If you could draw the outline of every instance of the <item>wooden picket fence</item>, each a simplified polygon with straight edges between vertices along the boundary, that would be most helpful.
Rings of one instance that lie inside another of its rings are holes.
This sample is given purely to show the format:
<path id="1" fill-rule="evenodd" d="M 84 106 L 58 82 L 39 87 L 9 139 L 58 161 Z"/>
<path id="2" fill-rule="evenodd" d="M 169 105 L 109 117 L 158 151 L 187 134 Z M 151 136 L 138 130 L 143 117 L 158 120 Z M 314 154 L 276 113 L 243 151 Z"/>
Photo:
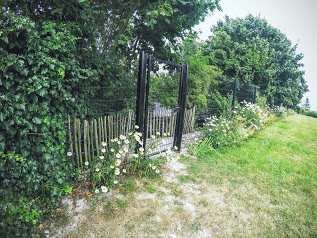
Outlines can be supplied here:
<path id="1" fill-rule="evenodd" d="M 69 152 L 71 152 L 74 158 L 77 167 L 83 167 L 85 161 L 91 162 L 94 158 L 99 156 L 99 151 L 102 142 L 110 144 L 111 139 L 117 138 L 121 135 L 127 135 L 129 132 L 134 130 L 135 122 L 135 112 L 129 112 L 127 113 L 118 113 L 99 117 L 92 120 L 87 120 L 81 121 L 81 119 L 68 117 L 68 134 Z M 152 135 L 156 135 L 157 132 L 164 133 L 169 133 L 172 138 L 174 135 L 177 113 L 172 111 L 164 110 L 154 111 L 148 113 L 148 139 Z M 183 134 L 187 134 L 194 131 L 195 111 L 195 107 L 187 110 L 185 113 Z"/>

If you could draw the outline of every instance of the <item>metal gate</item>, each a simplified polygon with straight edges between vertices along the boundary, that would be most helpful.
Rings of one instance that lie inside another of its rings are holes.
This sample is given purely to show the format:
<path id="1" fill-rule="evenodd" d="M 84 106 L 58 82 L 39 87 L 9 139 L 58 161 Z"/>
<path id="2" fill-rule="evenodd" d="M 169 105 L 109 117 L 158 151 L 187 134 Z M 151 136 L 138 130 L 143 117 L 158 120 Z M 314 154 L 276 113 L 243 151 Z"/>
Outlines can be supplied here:
<path id="1" fill-rule="evenodd" d="M 139 60 L 139 66 L 137 88 L 136 113 L 136 124 L 139 126 L 138 131 L 143 134 L 143 147 L 145 148 L 154 140 L 156 139 L 157 147 L 154 153 L 158 153 L 173 147 L 174 149 L 179 151 L 181 148 L 182 136 L 184 125 L 184 119 L 186 107 L 186 101 L 188 78 L 188 65 L 184 64 L 182 65 L 167 61 L 158 59 L 141 52 Z"/>

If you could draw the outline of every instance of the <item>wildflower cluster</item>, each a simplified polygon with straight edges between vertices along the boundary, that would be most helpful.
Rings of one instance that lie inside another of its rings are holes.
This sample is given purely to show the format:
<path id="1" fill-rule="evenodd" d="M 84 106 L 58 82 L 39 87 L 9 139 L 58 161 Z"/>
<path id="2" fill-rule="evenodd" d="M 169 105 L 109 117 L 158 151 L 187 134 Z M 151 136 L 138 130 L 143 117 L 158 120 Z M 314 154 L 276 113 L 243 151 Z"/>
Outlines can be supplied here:
<path id="1" fill-rule="evenodd" d="M 259 106 L 255 104 L 249 102 L 243 101 L 240 107 L 237 107 L 237 113 L 236 111 L 237 117 L 234 119 L 239 120 L 240 118 L 240 123 L 244 125 L 243 126 L 242 129 L 245 130 L 249 128 L 252 129 L 250 128 L 257 130 L 261 128 L 264 124 L 265 123 L 265 119 L 269 116 L 269 112 L 266 108 L 262 108 Z"/>
<path id="2" fill-rule="evenodd" d="M 174 151 L 170 149 L 154 159 L 149 158 L 148 153 L 157 147 L 154 142 L 165 140 L 158 135 L 152 137 L 147 150 L 144 148 L 143 144 L 142 133 L 136 131 L 134 132 L 130 132 L 126 135 L 121 135 L 117 138 L 111 139 L 109 143 L 102 142 L 97 156 L 89 161 L 84 161 L 84 168 L 85 175 L 91 183 L 94 193 L 98 194 L 100 192 L 105 193 L 109 191 L 113 188 L 120 187 L 124 181 L 124 180 L 127 175 L 149 176 L 157 176 L 161 174 L 160 170 L 163 163 L 167 161 L 170 161 L 174 154 Z M 71 152 L 68 152 L 67 156 L 71 156 Z M 137 124 L 134 129 L 138 129 Z"/>
<path id="3" fill-rule="evenodd" d="M 230 120 L 223 116 L 218 117 L 214 116 L 210 118 L 208 118 L 205 124 L 203 133 L 205 138 L 208 138 L 208 142 L 212 148 L 216 148 L 230 145 L 236 143 L 238 143 L 245 138 L 246 138 L 256 130 L 260 129 L 266 123 L 267 119 L 270 115 L 268 108 L 261 108 L 260 106 L 250 103 L 243 101 L 240 106 L 237 106 L 233 112 L 233 116 Z"/>
<path id="4" fill-rule="evenodd" d="M 230 121 L 224 117 L 220 116 L 221 117 L 211 116 L 213 117 L 207 119 L 205 124 L 204 137 L 210 138 L 209 142 L 212 147 L 215 148 L 222 146 L 226 146 L 229 145 L 234 142 L 235 138 L 237 135 L 237 131 L 236 124 L 232 121 Z"/>
<path id="5" fill-rule="evenodd" d="M 102 145 L 96 158 L 95 158 L 90 161 L 85 161 L 85 167 L 95 193 L 103 192 L 104 193 L 108 192 L 112 187 L 120 186 L 124 178 L 127 173 L 127 162 L 129 157 L 133 156 L 136 143 L 140 144 L 134 137 L 135 135 L 139 137 L 138 132 L 133 133 L 129 133 L 126 137 L 126 135 L 121 135 L 117 138 L 112 139 L 108 145 L 105 141 L 101 143 Z"/>
<path id="6" fill-rule="evenodd" d="M 161 135 L 158 131 L 155 136 L 153 135 L 150 136 L 151 139 L 148 142 L 147 149 L 143 153 L 143 149 L 140 148 L 142 153 L 146 156 L 133 156 L 130 160 L 129 166 L 131 174 L 137 175 L 140 177 L 145 176 L 150 177 L 154 177 L 160 175 L 160 170 L 163 164 L 172 160 L 176 155 L 175 151 L 179 150 L 176 146 L 171 149 L 169 149 L 165 152 L 160 152 L 155 158 L 148 158 L 158 147 L 159 143 L 165 143 L 166 137 L 171 135 L 168 133 L 164 133 Z"/>
<path id="7" fill-rule="evenodd" d="M 293 115 L 295 112 L 293 110 L 285 108 L 286 107 L 280 106 L 272 106 L 271 108 L 271 112 L 277 116 L 278 117 L 282 117 L 290 115 Z"/>

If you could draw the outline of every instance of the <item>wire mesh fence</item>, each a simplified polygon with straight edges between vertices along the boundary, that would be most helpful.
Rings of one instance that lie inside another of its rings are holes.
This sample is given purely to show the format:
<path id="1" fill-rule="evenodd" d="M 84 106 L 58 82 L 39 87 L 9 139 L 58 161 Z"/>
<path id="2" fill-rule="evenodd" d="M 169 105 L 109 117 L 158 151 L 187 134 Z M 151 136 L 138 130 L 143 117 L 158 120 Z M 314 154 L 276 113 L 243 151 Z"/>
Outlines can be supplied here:
<path id="1" fill-rule="evenodd" d="M 135 125 L 139 124 L 137 118 L 138 108 L 143 108 L 142 120 L 146 126 L 139 132 L 143 133 L 145 150 L 153 141 L 155 136 L 156 148 L 151 151 L 152 154 L 158 153 L 173 147 L 175 144 L 175 136 L 189 133 L 194 131 L 195 107 L 186 109 L 184 107 L 183 117 L 180 118 L 180 98 L 182 83 L 183 66 L 169 62 L 155 59 L 150 64 L 146 65 L 147 69 L 144 75 L 146 78 L 144 85 L 140 87 L 136 71 L 122 71 L 118 73 L 107 72 L 94 87 L 84 88 L 78 88 L 83 92 L 85 105 L 82 111 L 81 115 L 71 115 L 68 119 L 68 132 L 69 152 L 71 152 L 77 166 L 82 168 L 84 162 L 91 162 L 94 158 L 99 156 L 99 150 L 102 144 L 106 143 L 109 147 L 112 140 L 135 130 Z M 182 120 L 182 127 L 179 127 L 179 119 Z M 144 98 L 140 101 L 140 94 Z M 176 129 L 181 128 L 181 133 Z"/>
<path id="2" fill-rule="evenodd" d="M 246 83 L 240 80 L 236 79 L 232 79 L 228 80 L 225 80 L 217 85 L 209 87 L 209 92 L 207 102 L 207 108 L 197 114 L 196 113 L 197 119 L 197 124 L 199 127 L 203 125 L 207 118 L 214 116 L 218 116 L 226 114 L 231 114 L 235 107 L 239 105 L 244 101 L 254 103 L 256 103 L 256 87 L 250 83 Z"/>

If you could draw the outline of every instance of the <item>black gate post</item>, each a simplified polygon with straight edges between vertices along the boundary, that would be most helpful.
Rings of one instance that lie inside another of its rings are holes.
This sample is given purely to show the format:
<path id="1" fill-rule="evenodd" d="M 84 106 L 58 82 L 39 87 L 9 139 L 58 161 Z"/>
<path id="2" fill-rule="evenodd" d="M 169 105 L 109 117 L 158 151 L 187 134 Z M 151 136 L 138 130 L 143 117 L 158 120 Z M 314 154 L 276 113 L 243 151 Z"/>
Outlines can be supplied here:
<path id="1" fill-rule="evenodd" d="M 233 89 L 232 104 L 232 114 L 235 109 L 235 102 L 237 90 L 237 79 L 234 80 Z"/>
<path id="2" fill-rule="evenodd" d="M 143 51 L 140 53 L 139 60 L 138 79 L 137 86 L 137 90 L 136 109 L 136 124 L 140 127 L 136 130 L 143 133 L 144 131 L 144 104 L 145 88 L 146 64 L 146 55 Z"/>
<path id="3" fill-rule="evenodd" d="M 182 66 L 181 73 L 180 87 L 179 100 L 179 111 L 178 111 L 176 124 L 174 141 L 173 146 L 177 146 L 177 150 L 180 151 L 181 148 L 182 136 L 184 125 L 184 121 L 186 106 L 187 87 L 188 81 L 188 66 L 187 64 Z"/>
<path id="4" fill-rule="evenodd" d="M 146 89 L 145 102 L 144 122 L 143 139 L 143 147 L 146 148 L 146 144 L 148 129 L 147 131 L 148 125 L 148 113 L 149 101 L 148 103 L 149 97 L 150 79 L 150 75 L 152 64 L 152 60 L 150 55 L 148 56 L 147 57 L 147 67 L 146 82 L 145 91 Z"/>
<path id="5" fill-rule="evenodd" d="M 256 91 L 257 93 L 256 87 L 254 87 L 253 94 L 253 104 L 256 104 Z"/>

